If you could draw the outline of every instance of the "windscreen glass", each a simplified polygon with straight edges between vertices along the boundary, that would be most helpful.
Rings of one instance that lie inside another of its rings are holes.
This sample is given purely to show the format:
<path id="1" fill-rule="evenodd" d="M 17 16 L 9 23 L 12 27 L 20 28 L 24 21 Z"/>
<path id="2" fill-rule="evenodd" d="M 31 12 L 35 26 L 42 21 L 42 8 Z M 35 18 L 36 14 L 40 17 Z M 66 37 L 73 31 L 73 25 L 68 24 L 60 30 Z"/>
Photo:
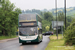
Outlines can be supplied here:
<path id="1" fill-rule="evenodd" d="M 26 36 L 34 35 L 37 34 L 37 27 L 27 27 L 25 28 L 19 28 L 19 35 Z"/>

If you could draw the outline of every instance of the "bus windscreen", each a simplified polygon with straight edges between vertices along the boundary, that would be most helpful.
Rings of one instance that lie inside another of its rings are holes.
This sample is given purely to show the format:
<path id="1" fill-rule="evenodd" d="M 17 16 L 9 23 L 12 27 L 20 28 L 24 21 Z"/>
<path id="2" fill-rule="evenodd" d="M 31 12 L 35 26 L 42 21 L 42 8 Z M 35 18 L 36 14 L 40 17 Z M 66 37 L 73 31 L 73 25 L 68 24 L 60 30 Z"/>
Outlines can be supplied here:
<path id="1" fill-rule="evenodd" d="M 29 35 L 33 35 L 37 34 L 37 27 L 27 27 L 25 28 L 19 28 L 19 35 L 23 36 L 22 35 L 24 36 L 25 34 L 26 36 Z"/>

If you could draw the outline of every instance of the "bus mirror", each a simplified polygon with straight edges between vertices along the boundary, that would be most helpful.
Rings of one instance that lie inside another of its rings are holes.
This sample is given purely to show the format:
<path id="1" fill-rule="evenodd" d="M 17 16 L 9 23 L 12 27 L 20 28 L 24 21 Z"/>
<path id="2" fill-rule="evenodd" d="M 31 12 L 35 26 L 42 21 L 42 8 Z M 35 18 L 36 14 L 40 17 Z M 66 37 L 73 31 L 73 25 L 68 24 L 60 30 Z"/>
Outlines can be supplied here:
<path id="1" fill-rule="evenodd" d="M 39 31 L 39 28 L 38 29 Z"/>

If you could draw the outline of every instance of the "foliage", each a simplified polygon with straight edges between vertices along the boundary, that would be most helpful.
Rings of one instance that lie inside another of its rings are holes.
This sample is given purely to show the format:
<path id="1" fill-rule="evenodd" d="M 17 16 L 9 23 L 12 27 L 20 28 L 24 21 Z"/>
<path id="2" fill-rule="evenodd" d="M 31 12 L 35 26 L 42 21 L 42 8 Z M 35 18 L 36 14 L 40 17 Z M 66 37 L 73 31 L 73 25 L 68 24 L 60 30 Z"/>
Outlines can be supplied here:
<path id="1" fill-rule="evenodd" d="M 68 29 L 66 29 L 64 34 L 66 34 L 64 36 L 66 40 L 65 41 L 66 46 L 67 45 L 71 45 L 75 44 L 75 22 L 71 24 L 69 24 L 71 25 L 66 28 Z"/>
<path id="2" fill-rule="evenodd" d="M 66 18 L 68 22 L 71 22 L 72 21 L 72 17 L 71 16 L 67 16 L 67 18 Z"/>
<path id="3" fill-rule="evenodd" d="M 75 7 L 68 7 L 70 8 L 66 8 L 66 16 L 70 16 L 74 17 L 75 11 Z M 64 9 L 65 8 L 57 8 L 57 9 L 57 13 L 64 12 L 65 12 Z M 55 10 L 51 10 L 55 17 L 56 14 L 55 12 L 56 10 L 54 9 Z"/>
<path id="4" fill-rule="evenodd" d="M 15 11 L 16 12 L 19 14 L 20 12 L 21 14 L 21 9 L 20 8 L 16 8 Z"/>
<path id="5" fill-rule="evenodd" d="M 15 11 L 13 11 L 15 7 L 15 5 L 8 0 L 2 0 L 0 4 L 2 7 L 0 9 L 0 35 L 4 35 L 9 36 L 15 35 L 17 29 L 18 23 L 18 16 L 20 12 L 21 14 L 21 10 L 19 9 L 15 9 Z M 16 10 L 17 10 L 17 11 L 16 12 Z"/>
<path id="6" fill-rule="evenodd" d="M 58 20 L 61 21 L 65 21 L 65 17 L 63 11 L 62 13 L 58 13 Z"/>
<path id="7" fill-rule="evenodd" d="M 65 16 L 63 12 L 59 13 L 58 14 L 58 21 L 64 21 L 64 25 L 65 23 Z M 67 16 L 66 19 L 66 27 L 68 27 L 69 26 L 71 21 L 72 21 L 72 17 L 71 16 Z"/>
<path id="8" fill-rule="evenodd" d="M 48 26 L 47 26 L 45 28 L 48 32 L 50 27 Z"/>
<path id="9" fill-rule="evenodd" d="M 43 30 L 42 31 L 46 32 L 46 31 L 45 27 L 48 26 L 50 26 L 50 22 L 48 21 L 43 19 L 42 22 L 42 28 Z"/>
<path id="10" fill-rule="evenodd" d="M 50 12 L 43 12 L 45 13 L 41 15 L 44 16 L 42 22 L 43 25 L 42 26 L 44 32 L 49 31 L 50 31 L 52 27 L 51 26 L 51 20 L 52 22 L 54 18 L 53 17 L 52 13 Z M 46 26 L 49 26 L 49 29 L 47 31 Z"/>
<path id="11" fill-rule="evenodd" d="M 49 11 L 49 12 L 52 12 L 53 16 L 56 16 L 56 13 L 55 13 L 56 9 L 48 10 L 47 9 L 44 9 L 44 10 L 36 10 L 36 9 L 32 9 L 32 10 L 26 10 L 26 11 L 22 10 L 22 13 L 37 13 L 41 15 L 41 12 L 48 12 Z M 70 10 L 66 12 L 66 16 L 71 16 L 74 17 L 74 14 L 75 14 L 75 7 L 69 7 L 69 8 L 66 8 L 66 10 Z M 64 8 L 57 8 L 57 13 L 61 13 L 64 12 Z M 33 10 L 33 11 L 32 11 Z"/>
<path id="12" fill-rule="evenodd" d="M 75 17 L 73 17 L 71 22 L 73 22 L 71 23 L 75 22 Z"/>
<path id="13" fill-rule="evenodd" d="M 67 22 L 66 26 L 68 27 L 72 21 L 73 16 L 72 18 L 72 16 L 67 16 L 66 19 L 66 24 Z"/>
<path id="14" fill-rule="evenodd" d="M 45 12 L 44 15 L 44 19 L 50 22 L 53 21 L 53 16 L 51 12 Z"/>

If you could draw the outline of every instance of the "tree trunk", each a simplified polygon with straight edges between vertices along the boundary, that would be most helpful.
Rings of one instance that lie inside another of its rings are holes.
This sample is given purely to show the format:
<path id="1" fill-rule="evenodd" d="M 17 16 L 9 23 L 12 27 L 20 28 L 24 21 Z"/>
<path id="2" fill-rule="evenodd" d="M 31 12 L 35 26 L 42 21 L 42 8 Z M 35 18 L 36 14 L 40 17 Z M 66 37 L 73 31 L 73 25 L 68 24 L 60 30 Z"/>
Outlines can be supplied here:
<path id="1" fill-rule="evenodd" d="M 5 37 L 5 30 L 3 28 L 3 34 Z"/>
<path id="2" fill-rule="evenodd" d="M 5 29 L 3 28 L 2 32 L 5 37 Z M 3 27 L 5 27 L 5 24 L 3 24 Z"/>

